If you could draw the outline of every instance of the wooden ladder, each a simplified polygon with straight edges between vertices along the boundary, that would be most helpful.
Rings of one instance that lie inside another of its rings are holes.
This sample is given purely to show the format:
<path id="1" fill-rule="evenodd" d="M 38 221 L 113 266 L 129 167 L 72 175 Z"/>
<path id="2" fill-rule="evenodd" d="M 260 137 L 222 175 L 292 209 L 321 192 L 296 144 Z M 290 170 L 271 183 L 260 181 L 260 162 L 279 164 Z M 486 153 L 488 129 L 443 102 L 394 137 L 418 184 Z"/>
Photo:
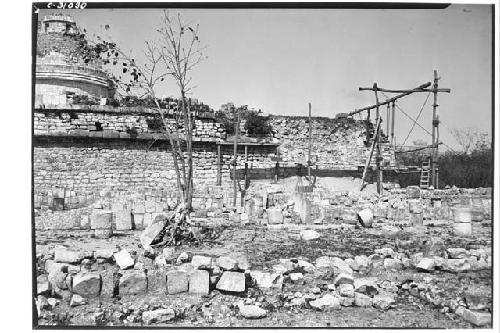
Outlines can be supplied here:
<path id="1" fill-rule="evenodd" d="M 423 162 L 421 170 L 420 184 L 420 188 L 423 189 L 427 189 L 429 186 L 431 172 L 430 167 L 430 157 Z"/>

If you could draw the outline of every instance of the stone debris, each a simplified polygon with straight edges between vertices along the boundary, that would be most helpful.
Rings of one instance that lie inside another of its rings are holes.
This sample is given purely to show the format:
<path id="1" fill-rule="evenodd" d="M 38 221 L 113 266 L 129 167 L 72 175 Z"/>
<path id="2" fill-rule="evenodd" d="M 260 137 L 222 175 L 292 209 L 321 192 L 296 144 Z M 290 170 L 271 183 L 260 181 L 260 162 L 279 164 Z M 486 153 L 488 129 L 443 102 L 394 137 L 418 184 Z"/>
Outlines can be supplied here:
<path id="1" fill-rule="evenodd" d="M 217 258 L 216 262 L 218 266 L 222 268 L 223 270 L 232 271 L 236 271 L 239 269 L 238 264 L 238 262 L 234 259 L 226 256 L 222 256 L 218 258 Z"/>
<path id="2" fill-rule="evenodd" d="M 74 276 L 72 280 L 72 291 L 77 294 L 81 296 L 88 297 L 94 297 L 100 294 L 102 282 L 101 275 L 97 273 L 81 273 Z"/>
<path id="3" fill-rule="evenodd" d="M 148 311 L 146 311 L 142 313 L 142 321 L 147 325 L 154 323 L 163 323 L 168 322 L 172 320 L 176 317 L 175 311 L 174 310 L 169 308 L 165 309 L 161 308 L 163 309 L 159 309 Z"/>
<path id="4" fill-rule="evenodd" d="M 430 258 L 423 258 L 423 259 L 419 261 L 418 265 L 416 267 L 417 269 L 428 272 L 434 270 L 435 266 L 435 260 Z"/>
<path id="5" fill-rule="evenodd" d="M 350 284 L 351 286 L 354 282 L 354 279 L 352 275 L 345 273 L 340 273 L 334 280 L 334 284 L 337 286 L 345 284 Z"/>
<path id="6" fill-rule="evenodd" d="M 116 263 L 122 270 L 130 268 L 134 266 L 135 262 L 128 251 L 124 249 L 114 254 L 113 256 Z"/>
<path id="7" fill-rule="evenodd" d="M 280 273 L 273 273 L 258 271 L 250 271 L 250 275 L 255 282 L 257 287 L 263 289 L 276 288 L 281 289 L 283 284 L 283 275 Z"/>
<path id="8" fill-rule="evenodd" d="M 267 311 L 258 306 L 254 305 L 246 305 L 242 304 L 244 305 L 239 305 L 239 309 L 240 313 L 244 318 L 249 319 L 259 319 L 263 318 L 267 316 Z"/>
<path id="9" fill-rule="evenodd" d="M 209 272 L 205 270 L 195 270 L 189 273 L 189 292 L 191 293 L 204 295 L 208 295 L 210 291 L 210 279 Z"/>
<path id="10" fill-rule="evenodd" d="M 240 293 L 245 291 L 245 274 L 237 272 L 225 271 L 222 275 L 216 286 L 217 289 L 223 291 Z"/>
<path id="11" fill-rule="evenodd" d="M 340 295 L 341 296 L 343 297 L 354 298 L 354 286 L 351 284 L 340 284 L 337 289 Z"/>
<path id="12" fill-rule="evenodd" d="M 316 300 L 309 302 L 309 304 L 313 309 L 321 311 L 337 310 L 341 308 L 340 300 L 339 297 L 334 296 L 330 294 L 328 294 Z"/>
<path id="13" fill-rule="evenodd" d="M 140 237 L 140 241 L 144 249 L 152 245 L 161 240 L 161 236 L 164 229 L 165 224 L 162 220 L 158 222 L 150 225 L 141 233 Z"/>
<path id="14" fill-rule="evenodd" d="M 166 275 L 167 291 L 168 294 L 176 294 L 188 291 L 188 287 L 189 283 L 187 271 L 183 270 L 172 270 L 168 271 Z"/>
<path id="15" fill-rule="evenodd" d="M 119 295 L 134 295 L 146 293 L 148 288 L 148 283 L 147 279 L 146 272 L 137 270 L 133 270 L 127 271 L 122 272 L 119 281 Z"/>
<path id="16" fill-rule="evenodd" d="M 459 311 L 459 315 L 465 320 L 471 323 L 476 326 L 483 326 L 491 324 L 492 318 L 492 317 L 491 313 L 480 312 L 472 311 L 468 309 L 463 309 L 463 311 Z"/>
<path id="17" fill-rule="evenodd" d="M 317 239 L 321 237 L 321 236 L 317 231 L 313 230 L 302 230 L 300 233 L 300 238 L 305 241 L 308 241 Z"/>
<path id="18" fill-rule="evenodd" d="M 210 257 L 198 255 L 194 255 L 191 261 L 191 265 L 192 265 L 194 269 L 210 269 L 212 266 L 212 258 Z"/>
<path id="19" fill-rule="evenodd" d="M 303 280 L 304 277 L 302 273 L 291 273 L 289 274 L 290 280 L 295 282 L 298 281 Z"/>
<path id="20" fill-rule="evenodd" d="M 354 303 L 356 306 L 363 307 L 371 307 L 372 305 L 372 298 L 364 294 L 357 292 L 355 292 L 354 297 Z"/>
<path id="21" fill-rule="evenodd" d="M 55 250 L 55 261 L 61 263 L 77 264 L 81 262 L 83 258 L 82 254 L 78 252 L 69 250 L 65 248 L 57 247 Z"/>
<path id="22" fill-rule="evenodd" d="M 70 306 L 73 307 L 74 307 L 87 304 L 87 300 L 83 297 L 77 294 L 73 294 L 70 302 Z"/>
<path id="23" fill-rule="evenodd" d="M 387 294 L 378 294 L 373 297 L 372 302 L 374 307 L 382 310 L 386 310 L 390 308 L 395 302 L 393 295 Z"/>

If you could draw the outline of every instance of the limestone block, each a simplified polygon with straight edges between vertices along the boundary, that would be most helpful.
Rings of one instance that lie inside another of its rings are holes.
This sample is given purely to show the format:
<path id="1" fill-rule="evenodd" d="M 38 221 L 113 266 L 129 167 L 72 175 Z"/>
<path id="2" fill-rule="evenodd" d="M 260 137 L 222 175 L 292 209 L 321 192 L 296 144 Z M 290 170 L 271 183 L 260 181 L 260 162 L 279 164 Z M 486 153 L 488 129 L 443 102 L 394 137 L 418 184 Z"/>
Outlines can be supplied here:
<path id="1" fill-rule="evenodd" d="M 142 294 L 147 292 L 148 285 L 147 276 L 144 271 L 133 270 L 131 271 L 127 271 L 123 272 L 119 280 L 119 295 L 131 295 Z"/>
<path id="2" fill-rule="evenodd" d="M 189 292 L 192 293 L 199 294 L 208 295 L 210 290 L 210 279 L 209 272 L 205 270 L 193 270 L 189 275 Z"/>
<path id="3" fill-rule="evenodd" d="M 101 279 L 101 275 L 97 273 L 79 273 L 73 277 L 72 284 L 72 292 L 85 297 L 94 297 L 99 295 L 101 290 L 102 281 Z"/>
<path id="4" fill-rule="evenodd" d="M 216 287 L 219 290 L 233 292 L 245 292 L 245 276 L 243 273 L 227 271 L 222 274 L 222 275 Z"/>
<path id="5" fill-rule="evenodd" d="M 166 276 L 167 292 L 169 294 L 175 294 L 188 291 L 189 287 L 188 273 L 184 270 L 172 270 L 167 272 Z"/>

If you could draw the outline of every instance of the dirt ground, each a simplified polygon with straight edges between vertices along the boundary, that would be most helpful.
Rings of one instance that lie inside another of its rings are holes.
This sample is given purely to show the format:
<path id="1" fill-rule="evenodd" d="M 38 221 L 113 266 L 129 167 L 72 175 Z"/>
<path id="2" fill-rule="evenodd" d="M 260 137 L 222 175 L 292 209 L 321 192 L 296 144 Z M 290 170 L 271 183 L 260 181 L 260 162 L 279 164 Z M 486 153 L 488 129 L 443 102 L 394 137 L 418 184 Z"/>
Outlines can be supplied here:
<path id="1" fill-rule="evenodd" d="M 272 305 L 266 318 L 258 320 L 243 319 L 230 305 L 241 300 L 240 296 L 224 295 L 214 290 L 209 297 L 159 295 L 151 295 L 93 300 L 88 305 L 72 308 L 60 305 L 54 312 L 55 316 L 61 316 L 66 319 L 56 319 L 70 325 L 96 325 L 92 318 L 99 301 L 101 307 L 116 314 L 127 304 L 177 303 L 185 312 L 185 319 L 179 319 L 165 326 L 202 327 L 262 327 L 277 326 L 310 327 L 314 326 L 329 327 L 374 327 L 465 328 L 473 326 L 453 314 L 444 314 L 436 307 L 410 295 L 399 293 L 396 305 L 386 311 L 369 308 L 345 307 L 330 313 L 318 312 L 312 309 L 287 309 L 281 306 L 279 299 L 284 294 L 307 290 L 317 281 L 304 281 L 304 284 L 292 285 L 287 284 L 279 294 L 268 292 L 261 296 Z M 352 226 L 345 229 L 318 227 L 322 238 L 307 242 L 301 241 L 295 236 L 303 226 L 292 225 L 269 229 L 258 225 L 233 225 L 225 228 L 217 239 L 198 246 L 182 246 L 177 249 L 178 253 L 185 251 L 212 256 L 226 255 L 237 251 L 247 255 L 253 269 L 270 268 L 280 258 L 303 258 L 312 262 L 318 257 L 324 255 L 347 258 L 362 254 L 369 255 L 377 248 L 390 247 L 396 250 L 412 253 L 426 251 L 426 239 L 439 237 L 447 247 L 458 247 L 471 248 L 490 245 L 489 225 L 485 223 L 480 237 L 473 239 L 464 239 L 453 236 L 448 227 L 430 227 L 416 235 L 412 230 L 389 236 L 378 226 L 370 230 Z M 491 299 L 491 272 L 487 270 L 455 274 L 446 272 L 420 273 L 408 269 L 396 272 L 377 272 L 378 279 L 385 279 L 400 284 L 409 280 L 417 282 L 431 276 L 434 284 L 444 286 L 448 297 L 460 297 L 466 289 L 477 289 L 481 298 Z M 133 253 L 141 253 L 139 238 L 140 231 L 133 231 L 117 234 L 109 240 L 99 240 L 91 237 L 89 232 L 45 231 L 36 233 L 37 253 L 49 252 L 57 244 L 76 250 L 93 250 L 97 248 L 124 248 Z M 108 318 L 107 325 L 124 325 L 123 321 L 118 318 Z M 51 324 L 51 320 L 41 319 L 40 324 Z M 249 289 L 247 297 L 252 296 L 253 290 Z M 140 325 L 139 323 L 125 323 L 125 325 Z"/>

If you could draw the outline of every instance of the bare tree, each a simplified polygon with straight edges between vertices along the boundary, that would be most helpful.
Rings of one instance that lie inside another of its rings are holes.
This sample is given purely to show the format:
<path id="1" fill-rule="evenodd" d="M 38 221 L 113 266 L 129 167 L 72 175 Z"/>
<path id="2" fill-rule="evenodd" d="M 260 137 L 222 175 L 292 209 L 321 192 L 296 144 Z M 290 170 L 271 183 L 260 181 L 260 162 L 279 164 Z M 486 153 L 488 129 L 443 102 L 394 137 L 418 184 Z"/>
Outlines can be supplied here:
<path id="1" fill-rule="evenodd" d="M 194 121 L 194 115 L 187 95 L 191 93 L 193 88 L 191 74 L 195 67 L 206 58 L 203 53 L 205 47 L 201 46 L 199 35 L 199 25 L 183 20 L 180 14 L 173 16 L 165 9 L 158 30 L 158 40 L 145 42 L 144 56 L 146 60 L 144 64 L 139 64 L 132 55 L 125 52 L 113 42 L 106 41 L 99 37 L 93 44 L 99 55 L 105 58 L 104 63 L 122 66 L 122 73 L 129 76 L 131 80 L 127 81 L 121 75 L 114 80 L 117 86 L 127 93 L 141 91 L 141 97 L 151 97 L 162 120 L 165 134 L 170 143 L 178 190 L 186 211 L 191 211 L 194 188 L 193 183 L 193 166 L 192 149 Z M 158 85 L 168 77 L 173 78 L 179 90 L 180 104 L 177 112 L 169 116 L 169 111 L 161 107 L 161 101 L 157 96 Z"/>
<path id="2" fill-rule="evenodd" d="M 465 127 L 467 128 L 455 129 L 451 129 L 450 132 L 455 139 L 460 145 L 464 153 L 468 154 L 475 150 L 482 149 L 488 149 L 491 145 L 491 141 L 489 137 L 488 133 L 479 130 L 479 129 L 471 127 Z"/>

